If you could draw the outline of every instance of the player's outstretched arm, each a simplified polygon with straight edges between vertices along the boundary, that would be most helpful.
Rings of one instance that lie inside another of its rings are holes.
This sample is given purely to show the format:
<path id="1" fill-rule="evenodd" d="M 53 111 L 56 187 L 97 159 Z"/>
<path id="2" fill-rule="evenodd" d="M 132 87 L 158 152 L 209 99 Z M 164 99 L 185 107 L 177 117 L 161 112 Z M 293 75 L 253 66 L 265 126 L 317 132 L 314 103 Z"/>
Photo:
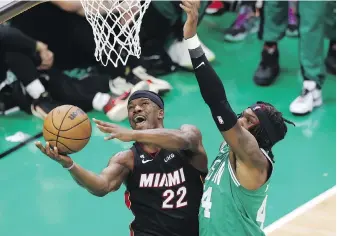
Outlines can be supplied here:
<path id="1" fill-rule="evenodd" d="M 175 150 L 181 150 L 186 149 L 194 151 L 198 151 L 198 148 L 201 142 L 201 133 L 195 126 L 191 125 L 184 125 L 179 129 L 167 129 L 161 128 L 157 129 L 135 130 L 128 129 L 112 123 L 101 121 L 102 120 L 93 119 L 97 126 L 101 132 L 109 134 L 109 136 L 104 138 L 105 140 L 118 139 L 124 142 L 136 141 L 142 143 L 155 145 L 161 148 L 174 151 Z"/>
<path id="2" fill-rule="evenodd" d="M 164 149 L 175 151 L 180 150 L 188 150 L 192 152 L 192 157 L 191 164 L 197 169 L 201 171 L 207 171 L 207 156 L 202 144 L 202 137 L 200 132 L 198 128 L 192 125 L 182 125 L 178 130 L 161 128 L 159 129 L 132 130 L 121 127 L 115 124 L 109 123 L 94 119 L 94 121 L 97 125 L 100 130 L 105 133 L 110 133 L 106 140 L 111 139 L 118 139 L 125 142 L 134 141 L 141 143 L 154 145 Z"/>
<path id="3" fill-rule="evenodd" d="M 184 34 L 185 42 L 188 47 L 196 78 L 199 85 L 200 91 L 205 103 L 209 106 L 214 120 L 218 128 L 226 141 L 237 156 L 246 166 L 254 168 L 265 168 L 265 159 L 254 137 L 246 130 L 238 124 L 237 117 L 230 105 L 227 99 L 226 93 L 222 82 L 208 61 L 202 48 L 196 32 L 198 20 L 198 9 L 199 1 L 193 0 L 189 1 L 183 1 L 181 6 L 187 14 L 187 20 L 184 26 Z"/>
<path id="4" fill-rule="evenodd" d="M 119 188 L 126 178 L 132 165 L 131 162 L 133 159 L 131 151 L 120 152 L 110 159 L 107 167 L 98 175 L 94 173 L 83 168 L 74 162 L 70 157 L 59 154 L 57 148 L 51 149 L 48 142 L 44 148 L 41 143 L 37 141 L 36 145 L 41 151 L 53 160 L 61 164 L 64 168 L 68 169 L 70 173 L 73 178 L 80 186 L 84 188 L 92 194 L 100 197 L 104 196 L 110 192 L 118 190 Z"/>
<path id="5" fill-rule="evenodd" d="M 207 172 L 207 156 L 202 143 L 202 137 L 201 133 L 198 128 L 192 125 L 182 125 L 179 130 L 167 129 L 159 129 L 137 130 L 134 131 L 133 140 L 142 143 L 146 143 L 155 145 L 168 150 L 189 150 L 191 153 L 191 158 L 190 162 L 192 166 L 199 170 L 203 172 Z"/>
<path id="6" fill-rule="evenodd" d="M 69 170 L 71 175 L 80 185 L 86 189 L 91 193 L 96 196 L 102 197 L 111 192 L 117 191 L 125 180 L 128 175 L 130 171 L 129 164 L 133 158 L 130 150 L 118 153 L 111 158 L 106 168 L 98 175 L 90 171 L 86 170 L 74 162 L 74 167 Z"/>
<path id="7" fill-rule="evenodd" d="M 158 129 L 136 130 L 133 131 L 132 140 L 141 143 L 152 144 L 165 149 L 174 151 L 177 150 L 190 150 L 194 152 L 199 152 L 199 146 L 201 142 L 201 134 L 199 130 L 195 126 L 189 125 L 184 125 L 180 127 L 182 128 L 176 130 L 172 129 L 166 129 L 162 128 Z"/>

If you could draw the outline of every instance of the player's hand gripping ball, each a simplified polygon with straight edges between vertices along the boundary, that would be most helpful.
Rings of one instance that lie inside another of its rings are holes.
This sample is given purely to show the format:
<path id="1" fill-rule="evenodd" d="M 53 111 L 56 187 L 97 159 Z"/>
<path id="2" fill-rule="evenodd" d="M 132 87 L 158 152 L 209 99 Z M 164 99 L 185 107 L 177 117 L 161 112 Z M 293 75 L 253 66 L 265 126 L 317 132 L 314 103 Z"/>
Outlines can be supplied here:
<path id="1" fill-rule="evenodd" d="M 52 148 L 57 147 L 59 153 L 65 155 L 78 152 L 86 146 L 91 136 L 92 130 L 91 124 L 89 119 L 86 113 L 78 107 L 70 105 L 62 105 L 52 110 L 47 116 L 44 121 L 43 132 L 43 136 L 46 142 L 48 142 Z"/>

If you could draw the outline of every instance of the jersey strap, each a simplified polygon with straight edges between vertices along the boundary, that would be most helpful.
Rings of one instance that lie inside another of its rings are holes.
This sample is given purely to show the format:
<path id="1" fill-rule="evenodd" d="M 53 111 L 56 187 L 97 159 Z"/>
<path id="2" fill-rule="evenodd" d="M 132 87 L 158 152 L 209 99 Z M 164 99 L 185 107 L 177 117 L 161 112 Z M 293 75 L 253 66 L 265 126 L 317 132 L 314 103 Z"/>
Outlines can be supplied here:
<path id="1" fill-rule="evenodd" d="M 231 165 L 230 160 L 229 162 L 229 157 L 228 159 L 228 168 L 231 178 L 236 186 L 239 187 L 240 185 L 240 183 L 236 177 Z"/>

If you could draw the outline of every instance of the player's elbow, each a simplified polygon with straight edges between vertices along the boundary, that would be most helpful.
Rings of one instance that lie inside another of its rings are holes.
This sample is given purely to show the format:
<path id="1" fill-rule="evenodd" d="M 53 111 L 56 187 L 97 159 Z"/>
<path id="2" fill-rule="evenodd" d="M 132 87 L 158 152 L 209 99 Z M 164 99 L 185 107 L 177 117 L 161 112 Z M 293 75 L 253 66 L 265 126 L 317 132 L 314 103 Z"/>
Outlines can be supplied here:
<path id="1" fill-rule="evenodd" d="M 91 194 L 97 197 L 103 197 L 110 193 L 110 192 L 114 192 L 118 190 L 119 188 L 119 186 L 111 186 L 111 187 L 98 190 L 93 191 L 89 191 Z"/>
<path id="2" fill-rule="evenodd" d="M 114 192 L 118 190 L 119 190 L 119 189 L 121 185 L 119 184 L 114 184 L 110 186 L 109 191 L 110 192 Z"/>
<path id="3" fill-rule="evenodd" d="M 97 197 L 103 197 L 108 194 L 108 191 L 96 189 L 91 189 L 87 188 L 86 190 L 91 194 Z"/>
<path id="4" fill-rule="evenodd" d="M 183 147 L 180 148 L 184 149 L 188 149 L 193 150 L 199 147 L 199 144 L 202 138 L 201 139 L 201 134 L 199 130 L 194 126 L 190 125 L 183 125 L 181 128 L 182 131 L 180 137 L 180 143 L 181 143 Z"/>
<path id="5" fill-rule="evenodd" d="M 107 181 L 102 181 L 99 185 L 95 186 L 97 187 L 93 189 L 88 189 L 89 192 L 93 195 L 99 197 L 103 197 L 107 195 L 108 193 L 112 192 L 117 191 L 120 187 L 117 183 L 113 182 L 109 184 Z"/>
<path id="6" fill-rule="evenodd" d="M 90 192 L 91 194 L 97 197 L 103 197 L 107 195 L 109 193 L 107 192 L 101 192 L 95 191 L 97 192 Z"/>
<path id="7" fill-rule="evenodd" d="M 106 193 L 107 191 L 107 193 L 114 192 L 118 190 L 119 190 L 119 187 L 120 189 L 122 183 L 118 180 L 114 180 L 116 181 L 111 181 L 110 184 L 107 185 Z"/>

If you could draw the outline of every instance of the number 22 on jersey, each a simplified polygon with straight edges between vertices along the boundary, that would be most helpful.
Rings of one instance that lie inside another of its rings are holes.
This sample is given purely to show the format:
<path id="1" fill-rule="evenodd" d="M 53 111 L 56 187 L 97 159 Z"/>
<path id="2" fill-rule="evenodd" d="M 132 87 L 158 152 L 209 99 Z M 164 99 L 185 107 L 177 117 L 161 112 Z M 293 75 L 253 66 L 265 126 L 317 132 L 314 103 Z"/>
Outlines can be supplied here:
<path id="1" fill-rule="evenodd" d="M 204 217 L 207 218 L 211 218 L 212 199 L 212 187 L 208 187 L 206 191 L 203 194 L 201 201 L 201 207 L 204 208 Z M 260 223 L 260 228 L 263 229 L 266 215 L 266 206 L 268 195 L 266 195 L 260 207 L 257 212 L 256 221 Z"/>
<path id="2" fill-rule="evenodd" d="M 163 194 L 163 196 L 165 200 L 163 201 L 162 208 L 165 209 L 181 208 L 182 207 L 187 206 L 187 202 L 185 199 L 185 195 L 186 197 L 187 190 L 185 186 L 181 186 L 175 193 L 172 189 L 167 189 Z M 178 196 L 178 201 L 177 199 L 176 203 L 172 203 L 175 196 Z"/>

